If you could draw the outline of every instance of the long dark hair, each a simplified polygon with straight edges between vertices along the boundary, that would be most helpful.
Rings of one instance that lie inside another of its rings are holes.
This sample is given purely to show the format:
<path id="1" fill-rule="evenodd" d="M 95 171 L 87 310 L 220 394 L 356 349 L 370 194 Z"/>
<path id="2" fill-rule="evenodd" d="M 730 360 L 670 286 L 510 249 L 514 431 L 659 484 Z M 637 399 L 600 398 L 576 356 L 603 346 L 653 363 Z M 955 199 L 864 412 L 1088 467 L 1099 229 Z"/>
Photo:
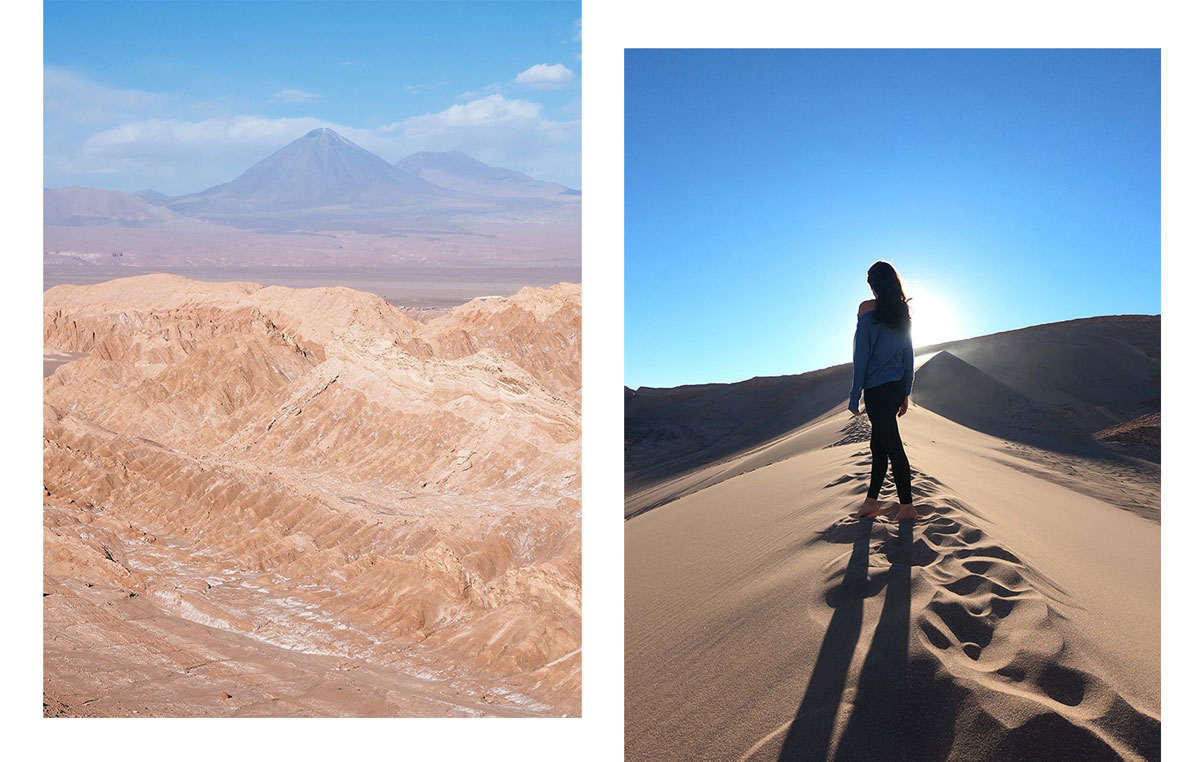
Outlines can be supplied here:
<path id="1" fill-rule="evenodd" d="M 868 270 L 867 281 L 876 294 L 876 302 L 874 317 L 875 323 L 882 323 L 900 333 L 907 333 L 911 328 L 911 317 L 908 304 L 909 299 L 905 296 L 900 278 L 892 265 L 886 261 L 881 260 L 874 263 Z"/>

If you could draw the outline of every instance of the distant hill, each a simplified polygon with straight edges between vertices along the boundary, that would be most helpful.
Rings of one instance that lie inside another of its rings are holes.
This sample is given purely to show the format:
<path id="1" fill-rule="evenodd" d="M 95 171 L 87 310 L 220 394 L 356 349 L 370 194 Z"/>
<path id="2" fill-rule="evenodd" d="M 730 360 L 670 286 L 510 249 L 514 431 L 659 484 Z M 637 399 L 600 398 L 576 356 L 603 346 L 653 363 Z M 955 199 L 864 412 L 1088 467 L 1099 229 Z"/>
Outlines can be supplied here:
<path id="1" fill-rule="evenodd" d="M 537 180 L 514 170 L 492 167 L 464 153 L 457 151 L 443 152 L 419 152 L 397 162 L 396 167 L 439 186 L 472 194 L 489 195 L 574 195 L 578 193 L 559 184 Z"/>
<path id="2" fill-rule="evenodd" d="M 190 220 L 170 210 L 154 205 L 139 197 L 128 193 L 75 186 L 43 190 L 43 224 L 66 226 L 106 226 L 141 227 L 156 226 Z"/>
<path id="3" fill-rule="evenodd" d="M 152 204 L 161 206 L 172 198 L 168 195 L 152 189 L 147 188 L 134 193 L 134 195 Z"/>

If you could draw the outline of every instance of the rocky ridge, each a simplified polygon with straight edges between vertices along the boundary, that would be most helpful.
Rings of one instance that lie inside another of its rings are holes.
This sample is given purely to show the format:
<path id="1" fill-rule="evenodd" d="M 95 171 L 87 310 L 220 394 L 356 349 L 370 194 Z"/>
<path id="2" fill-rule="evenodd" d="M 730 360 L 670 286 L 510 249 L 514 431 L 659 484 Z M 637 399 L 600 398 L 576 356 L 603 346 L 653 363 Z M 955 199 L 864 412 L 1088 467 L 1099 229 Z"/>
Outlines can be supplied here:
<path id="1" fill-rule="evenodd" d="M 162 714 L 281 713 L 569 714 L 579 712 L 580 639 L 579 448 L 579 286 L 567 284 L 472 302 L 422 325 L 376 296 L 343 288 L 291 289 L 244 283 L 213 284 L 160 275 L 46 291 L 43 342 L 48 350 L 86 355 L 58 367 L 45 381 L 45 484 L 46 690 L 54 705 L 78 706 L 115 676 L 91 683 L 70 668 L 90 652 L 124 649 L 135 668 L 145 668 L 149 645 L 183 620 L 202 626 L 171 648 L 200 654 L 218 637 L 315 658 L 329 658 L 417 681 L 431 701 L 414 704 L 394 689 L 381 704 L 313 703 L 302 695 L 268 703 L 235 674 L 230 699 L 211 706 L 182 689 L 154 697 Z M 141 619 L 165 622 L 153 636 L 98 626 L 110 605 L 150 607 Z M 136 702 L 114 689 L 88 710 L 122 715 Z"/>

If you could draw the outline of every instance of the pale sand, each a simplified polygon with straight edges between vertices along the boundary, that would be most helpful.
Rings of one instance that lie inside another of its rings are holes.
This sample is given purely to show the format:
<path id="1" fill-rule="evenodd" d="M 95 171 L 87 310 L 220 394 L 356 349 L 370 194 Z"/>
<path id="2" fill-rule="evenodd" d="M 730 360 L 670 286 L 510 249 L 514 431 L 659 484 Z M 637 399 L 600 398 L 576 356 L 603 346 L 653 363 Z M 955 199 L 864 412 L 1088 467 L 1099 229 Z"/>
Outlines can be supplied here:
<path id="1" fill-rule="evenodd" d="M 790 430 L 712 463 L 676 474 L 659 465 L 660 480 L 629 495 L 626 527 L 626 757 L 630 760 L 1154 760 L 1159 754 L 1160 543 L 1156 463 L 1111 453 L 1072 429 L 1053 450 L 972 430 L 917 404 L 900 422 L 923 518 L 913 523 L 850 518 L 864 496 L 869 473 L 868 424 L 844 411 L 844 401 Z M 1088 345 L 1136 346 L 1158 329 L 1156 318 L 1135 342 L 1119 320 L 1091 339 L 1099 325 L 1067 326 L 1058 334 Z M 1108 394 L 1107 410 L 1140 403 L 1158 379 L 1146 372 L 1145 382 Z M 1080 404 L 1081 390 L 1064 401 L 1082 417 L 1093 415 L 1103 400 Z M 1027 400 L 1039 390 L 1015 371 L 1005 381 Z M 1047 439 L 1046 427 L 1007 428 L 1026 440 Z M 883 496 L 893 516 L 896 506 L 889 477 Z M 1145 372 L 1132 356 L 1121 373 Z M 1001 359 L 976 354 L 976 363 L 992 362 L 994 375 Z"/>

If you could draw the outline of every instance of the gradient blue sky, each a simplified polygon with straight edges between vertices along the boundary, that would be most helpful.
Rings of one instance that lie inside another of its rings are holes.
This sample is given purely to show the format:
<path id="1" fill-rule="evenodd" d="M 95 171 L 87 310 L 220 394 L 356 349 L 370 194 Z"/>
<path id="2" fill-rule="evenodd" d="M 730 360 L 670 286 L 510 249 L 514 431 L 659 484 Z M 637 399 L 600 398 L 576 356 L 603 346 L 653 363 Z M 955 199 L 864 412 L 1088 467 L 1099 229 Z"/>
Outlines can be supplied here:
<path id="1" fill-rule="evenodd" d="M 329 126 L 392 162 L 419 150 L 462 150 L 486 162 L 578 188 L 580 184 L 581 3 L 576 2 L 51 2 L 44 5 L 44 185 L 81 185 L 131 191 L 149 188 L 172 194 L 196 191 L 232 179 L 258 160 L 317 126 Z"/>
<path id="2" fill-rule="evenodd" d="M 864 274 L 875 259 L 890 259 L 910 287 L 917 343 L 967 337 L 1081 316 L 1160 312 L 1160 80 L 1158 51 L 860 51 L 628 50 L 625 59 L 625 383 L 631 387 L 736 381 L 755 376 L 793 374 L 849 361 L 857 304 L 871 297 Z"/>

